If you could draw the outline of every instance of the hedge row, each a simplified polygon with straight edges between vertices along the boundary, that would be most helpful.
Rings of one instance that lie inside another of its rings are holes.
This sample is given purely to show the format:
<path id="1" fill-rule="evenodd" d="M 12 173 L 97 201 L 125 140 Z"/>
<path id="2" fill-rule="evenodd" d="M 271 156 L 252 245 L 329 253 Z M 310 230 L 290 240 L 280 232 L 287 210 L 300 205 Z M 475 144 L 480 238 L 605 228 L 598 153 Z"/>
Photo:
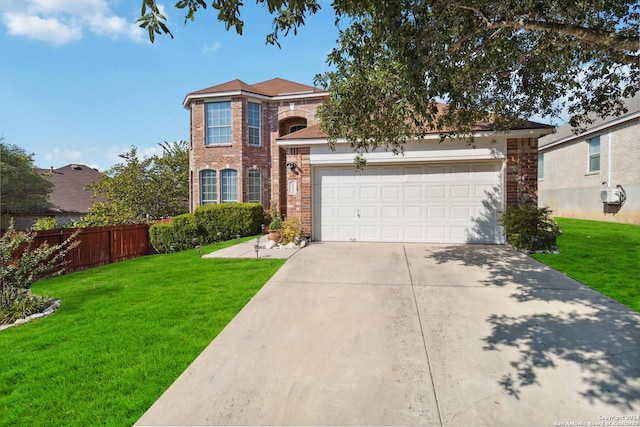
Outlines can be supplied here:
<path id="1" fill-rule="evenodd" d="M 192 248 L 198 244 L 208 244 L 216 241 L 227 240 L 237 235 L 246 236 L 259 234 L 264 220 L 264 213 L 262 205 L 258 203 L 232 203 L 228 204 L 215 204 L 198 207 L 193 213 L 176 216 L 170 224 L 156 224 L 151 226 L 149 230 L 151 242 L 156 250 L 161 253 L 184 250 Z"/>

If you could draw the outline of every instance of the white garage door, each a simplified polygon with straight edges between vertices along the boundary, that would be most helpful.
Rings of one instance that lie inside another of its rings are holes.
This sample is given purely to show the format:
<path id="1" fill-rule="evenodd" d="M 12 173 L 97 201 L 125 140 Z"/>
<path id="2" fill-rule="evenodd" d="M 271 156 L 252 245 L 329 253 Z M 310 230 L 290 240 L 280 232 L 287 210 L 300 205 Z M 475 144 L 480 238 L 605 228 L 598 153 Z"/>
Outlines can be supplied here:
<path id="1" fill-rule="evenodd" d="M 355 172 L 353 167 L 316 167 L 314 171 L 313 192 L 314 236 L 315 240 L 337 241 L 441 242 L 450 243 L 502 243 L 502 232 L 497 222 L 502 204 L 500 162 L 393 166 L 367 166 L 363 172 Z"/>

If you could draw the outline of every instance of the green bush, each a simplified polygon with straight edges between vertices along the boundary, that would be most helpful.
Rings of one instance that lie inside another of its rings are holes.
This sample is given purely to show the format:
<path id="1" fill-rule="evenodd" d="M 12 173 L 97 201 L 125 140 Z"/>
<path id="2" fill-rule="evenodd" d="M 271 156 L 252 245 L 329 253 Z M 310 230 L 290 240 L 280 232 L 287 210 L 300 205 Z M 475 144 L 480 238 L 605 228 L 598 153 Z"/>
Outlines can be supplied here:
<path id="1" fill-rule="evenodd" d="M 560 227 L 550 216 L 552 211 L 547 207 L 543 207 L 539 208 L 530 204 L 525 204 L 514 206 L 508 206 L 500 217 L 500 224 L 505 227 L 505 232 L 508 242 L 518 249 L 527 249 L 532 251 L 539 250 L 551 250 L 556 244 L 556 239 L 561 233 Z"/>
<path id="2" fill-rule="evenodd" d="M 171 223 L 163 224 L 155 224 L 150 227 L 149 232 L 151 242 L 157 252 L 163 253 L 186 250 L 193 248 L 200 242 L 201 234 L 199 233 L 194 214 L 183 214 L 174 217 Z"/>
<path id="3" fill-rule="evenodd" d="M 36 220 L 32 226 L 32 230 L 52 230 L 57 228 L 58 224 L 57 225 L 57 220 L 53 217 L 41 217 Z"/>
<path id="4" fill-rule="evenodd" d="M 196 209 L 194 213 L 197 225 L 202 237 L 202 243 L 210 243 L 215 241 L 231 239 L 237 235 L 246 236 L 257 234 L 260 232 L 264 219 L 264 214 L 262 205 L 258 203 L 230 203 L 228 204 L 214 204 L 201 206 Z"/>
<path id="5" fill-rule="evenodd" d="M 171 248 L 175 240 L 174 235 L 174 228 L 172 223 L 168 223 L 164 224 L 153 224 L 149 229 L 149 234 L 151 243 L 157 252 L 162 253 L 166 253 L 171 252 Z"/>

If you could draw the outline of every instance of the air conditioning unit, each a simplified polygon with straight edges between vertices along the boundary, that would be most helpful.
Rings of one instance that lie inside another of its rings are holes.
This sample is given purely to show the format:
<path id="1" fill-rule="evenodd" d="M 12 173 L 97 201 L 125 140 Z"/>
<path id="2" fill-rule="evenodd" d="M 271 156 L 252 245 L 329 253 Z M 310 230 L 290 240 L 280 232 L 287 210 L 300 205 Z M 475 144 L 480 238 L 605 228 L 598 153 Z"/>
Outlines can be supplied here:
<path id="1" fill-rule="evenodd" d="M 621 191 L 617 188 L 609 188 L 611 189 L 601 190 L 600 195 L 601 202 L 607 204 L 621 204 Z"/>

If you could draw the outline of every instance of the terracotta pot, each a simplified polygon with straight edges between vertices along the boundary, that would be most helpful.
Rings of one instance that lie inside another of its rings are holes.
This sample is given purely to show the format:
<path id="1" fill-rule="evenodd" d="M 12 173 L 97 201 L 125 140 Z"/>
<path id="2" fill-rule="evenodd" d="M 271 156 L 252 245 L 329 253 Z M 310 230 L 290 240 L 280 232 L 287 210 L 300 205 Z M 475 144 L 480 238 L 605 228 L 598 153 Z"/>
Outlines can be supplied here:
<path id="1" fill-rule="evenodd" d="M 270 230 L 268 235 L 268 239 L 271 240 L 278 242 L 282 237 L 282 235 L 280 231 L 276 230 Z"/>

